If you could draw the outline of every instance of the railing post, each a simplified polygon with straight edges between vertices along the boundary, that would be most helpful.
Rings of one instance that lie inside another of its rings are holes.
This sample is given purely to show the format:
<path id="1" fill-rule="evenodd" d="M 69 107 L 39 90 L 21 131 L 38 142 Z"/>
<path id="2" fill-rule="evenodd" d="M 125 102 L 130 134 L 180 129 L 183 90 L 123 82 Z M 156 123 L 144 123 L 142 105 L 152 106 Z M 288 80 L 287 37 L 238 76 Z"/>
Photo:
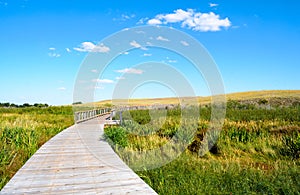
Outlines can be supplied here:
<path id="1" fill-rule="evenodd" d="M 84 111 L 79 111 L 74 113 L 74 119 L 75 123 L 79 123 L 83 121 L 84 121 L 101 116 L 107 114 L 113 110 L 110 108 L 103 108 L 99 109 L 99 108 L 97 109 L 90 110 Z M 111 121 L 113 117 L 111 113 Z"/>

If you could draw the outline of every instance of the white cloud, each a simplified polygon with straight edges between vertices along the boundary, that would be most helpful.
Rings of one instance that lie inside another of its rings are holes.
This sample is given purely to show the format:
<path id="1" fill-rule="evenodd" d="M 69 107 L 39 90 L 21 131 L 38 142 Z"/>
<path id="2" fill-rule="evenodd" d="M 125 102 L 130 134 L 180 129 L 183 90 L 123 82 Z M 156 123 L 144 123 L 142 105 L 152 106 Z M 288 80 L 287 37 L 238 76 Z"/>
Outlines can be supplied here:
<path id="1" fill-rule="evenodd" d="M 126 78 L 124 77 L 116 77 L 116 80 L 124 80 Z"/>
<path id="2" fill-rule="evenodd" d="M 151 46 L 154 45 L 150 42 L 146 42 L 147 45 Z"/>
<path id="3" fill-rule="evenodd" d="M 92 69 L 91 72 L 95 73 L 99 72 L 95 69 Z"/>
<path id="4" fill-rule="evenodd" d="M 153 55 L 149 53 L 148 53 L 144 53 L 143 56 L 145 57 L 149 57 Z"/>
<path id="5" fill-rule="evenodd" d="M 217 7 L 219 5 L 214 3 L 209 3 L 209 6 L 212 7 Z"/>
<path id="6" fill-rule="evenodd" d="M 145 23 L 149 18 L 147 17 L 145 18 L 141 18 L 137 23 L 137 25 L 141 25 Z"/>
<path id="7" fill-rule="evenodd" d="M 139 48 L 143 50 L 147 50 L 147 48 L 141 46 L 139 43 L 134 40 L 130 42 L 130 45 L 136 48 Z"/>
<path id="8" fill-rule="evenodd" d="M 194 18 L 193 23 L 184 23 L 183 26 L 187 26 L 190 28 L 191 28 L 196 31 L 201 31 L 205 32 L 210 31 L 220 31 L 222 26 L 226 28 L 231 26 L 231 23 L 228 18 L 222 19 L 220 19 L 220 16 L 215 14 L 212 12 L 209 13 L 208 13 L 200 14 L 202 13 L 195 14 Z"/>
<path id="9" fill-rule="evenodd" d="M 134 31 L 138 34 L 145 34 L 145 31 Z"/>
<path id="10" fill-rule="evenodd" d="M 57 49 L 53 47 L 50 47 L 49 50 L 54 51 Z"/>
<path id="11" fill-rule="evenodd" d="M 126 51 L 124 52 L 119 53 L 122 55 L 123 54 L 124 55 L 128 55 L 130 53 Z"/>
<path id="12" fill-rule="evenodd" d="M 185 41 L 180 41 L 181 44 L 185 46 L 189 46 L 189 43 Z"/>
<path id="13" fill-rule="evenodd" d="M 48 56 L 51 57 L 56 57 L 57 58 L 61 56 L 60 54 L 56 53 L 50 53 L 52 52 L 48 53 Z"/>
<path id="14" fill-rule="evenodd" d="M 90 42 L 84 42 L 82 43 L 81 43 L 80 47 L 74 48 L 74 50 L 81 52 L 93 52 L 106 53 L 110 51 L 110 48 L 104 45 L 105 44 L 95 45 L 94 43 Z"/>
<path id="15" fill-rule="evenodd" d="M 58 90 L 63 91 L 67 90 L 66 89 L 65 87 L 59 87 Z"/>
<path id="16" fill-rule="evenodd" d="M 134 47 L 139 48 L 142 46 L 134 40 L 135 41 L 130 42 L 130 45 Z"/>
<path id="17" fill-rule="evenodd" d="M 145 71 L 138 69 L 130 68 L 126 68 L 121 70 L 116 70 L 116 72 L 120 73 L 135 74 L 141 74 Z"/>
<path id="18" fill-rule="evenodd" d="M 127 15 L 129 14 L 122 14 L 121 16 L 121 20 L 124 21 L 131 19 L 135 17 L 135 14 Z"/>
<path id="19" fill-rule="evenodd" d="M 163 23 L 158 19 L 155 18 L 153 19 L 148 20 L 147 24 L 148 23 L 150 25 L 158 25 Z"/>
<path id="20" fill-rule="evenodd" d="M 115 18 L 113 18 L 113 21 L 117 21 L 122 22 L 129 20 L 133 18 L 135 18 L 135 14 L 122 14 L 120 15 Z"/>
<path id="21" fill-rule="evenodd" d="M 195 12 L 193 9 L 188 9 L 187 11 L 181 10 L 183 9 L 179 9 L 174 11 L 174 13 L 168 14 L 160 14 L 155 16 L 155 18 L 148 20 L 148 24 L 160 24 L 177 23 L 181 23 L 181 27 L 186 27 L 193 30 L 198 31 L 206 32 L 211 31 L 220 31 L 222 27 L 223 28 L 227 28 L 231 26 L 231 23 L 228 18 L 222 19 L 220 19 L 220 16 L 212 12 L 208 13 Z"/>
<path id="22" fill-rule="evenodd" d="M 66 48 L 66 50 L 69 54 L 71 51 L 71 49 L 70 48 Z"/>
<path id="23" fill-rule="evenodd" d="M 155 39 L 157 40 L 162 41 L 170 41 L 168 39 L 161 36 L 159 36 Z"/>
<path id="24" fill-rule="evenodd" d="M 168 60 L 169 63 L 177 63 L 177 60 Z"/>
<path id="25" fill-rule="evenodd" d="M 95 79 L 91 81 L 103 84 L 110 84 L 114 83 L 114 81 L 109 79 Z"/>
<path id="26" fill-rule="evenodd" d="M 195 12 L 191 9 L 186 10 L 188 11 L 181 10 L 183 9 L 177 9 L 179 10 L 175 10 L 174 13 L 168 14 L 162 15 L 164 14 L 157 15 L 157 18 L 161 20 L 162 20 L 166 21 L 163 23 L 175 23 L 183 21 L 188 19 L 192 17 L 194 13 Z"/>

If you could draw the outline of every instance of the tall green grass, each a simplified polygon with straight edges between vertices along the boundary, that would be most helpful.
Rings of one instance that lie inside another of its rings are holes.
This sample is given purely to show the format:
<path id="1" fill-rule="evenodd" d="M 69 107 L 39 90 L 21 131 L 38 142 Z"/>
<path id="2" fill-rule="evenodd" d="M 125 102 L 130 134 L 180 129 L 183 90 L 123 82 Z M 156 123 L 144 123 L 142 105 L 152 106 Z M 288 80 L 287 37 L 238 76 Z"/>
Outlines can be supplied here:
<path id="1" fill-rule="evenodd" d="M 18 170 L 36 151 L 36 150 L 52 137 L 74 123 L 73 116 L 72 107 L 64 106 L 66 107 L 59 107 L 37 108 L 33 107 L 27 108 L 0 108 L 0 149 L 1 147 L 0 156 L 0 190 Z"/>
<path id="2" fill-rule="evenodd" d="M 234 107 L 228 105 L 225 122 L 216 144 L 211 148 L 209 153 L 203 156 L 198 155 L 203 144 L 203 138 L 209 127 L 210 111 L 210 106 L 202 107 L 200 111 L 201 118 L 196 123 L 196 132 L 185 151 L 175 160 L 159 168 L 151 170 L 140 171 L 136 173 L 157 192 L 161 194 L 279 194 L 299 194 L 300 188 L 300 112 L 300 106 L 262 108 L 251 106 L 244 106 Z M 189 126 L 189 121 L 180 121 L 180 109 L 168 110 L 166 121 L 158 117 L 150 121 L 148 111 L 130 111 L 122 115 L 125 120 L 122 126 L 106 127 L 105 134 L 119 156 L 130 166 L 140 159 L 127 155 L 136 151 L 147 151 L 164 145 L 177 133 L 180 125 Z M 109 136 L 113 131 L 115 136 Z M 194 125 L 195 121 L 190 121 Z M 167 156 L 168 151 L 164 151 Z"/>

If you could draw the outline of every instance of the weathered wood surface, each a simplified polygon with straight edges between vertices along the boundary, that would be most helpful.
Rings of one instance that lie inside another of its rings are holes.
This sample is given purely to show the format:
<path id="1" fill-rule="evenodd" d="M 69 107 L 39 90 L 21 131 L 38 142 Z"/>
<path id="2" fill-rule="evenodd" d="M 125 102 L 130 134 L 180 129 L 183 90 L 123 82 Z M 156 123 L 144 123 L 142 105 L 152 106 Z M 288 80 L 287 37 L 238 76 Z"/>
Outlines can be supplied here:
<path id="1" fill-rule="evenodd" d="M 66 129 L 50 140 L 39 149 L 26 163 L 7 184 L 0 193 L 1 195 L 22 194 L 116 194 L 157 194 L 153 190 L 130 169 L 116 154 L 108 144 L 108 143 L 102 140 L 104 119 L 107 115 L 100 118 L 96 118 L 73 126 Z"/>

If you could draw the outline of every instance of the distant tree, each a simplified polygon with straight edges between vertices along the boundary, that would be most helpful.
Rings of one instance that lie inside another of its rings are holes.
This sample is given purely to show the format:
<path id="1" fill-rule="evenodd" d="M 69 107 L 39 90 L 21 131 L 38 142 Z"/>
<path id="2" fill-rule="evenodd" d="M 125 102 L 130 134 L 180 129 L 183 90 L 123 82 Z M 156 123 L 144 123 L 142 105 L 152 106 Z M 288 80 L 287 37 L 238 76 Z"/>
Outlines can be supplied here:
<path id="1" fill-rule="evenodd" d="M 4 103 L 2 104 L 3 106 L 1 107 L 9 107 L 10 105 L 10 103 L 6 102 L 8 103 Z"/>
<path id="2" fill-rule="evenodd" d="M 32 106 L 40 108 L 46 107 L 50 106 L 48 104 L 36 103 Z"/>
<path id="3" fill-rule="evenodd" d="M 73 105 L 83 104 L 82 103 L 82 102 L 74 102 Z"/>
<path id="4" fill-rule="evenodd" d="M 13 103 L 11 103 L 10 106 L 11 107 L 17 108 L 19 106 Z"/>
<path id="5" fill-rule="evenodd" d="M 32 106 L 28 103 L 24 103 L 23 106 L 24 107 L 30 107 Z"/>

